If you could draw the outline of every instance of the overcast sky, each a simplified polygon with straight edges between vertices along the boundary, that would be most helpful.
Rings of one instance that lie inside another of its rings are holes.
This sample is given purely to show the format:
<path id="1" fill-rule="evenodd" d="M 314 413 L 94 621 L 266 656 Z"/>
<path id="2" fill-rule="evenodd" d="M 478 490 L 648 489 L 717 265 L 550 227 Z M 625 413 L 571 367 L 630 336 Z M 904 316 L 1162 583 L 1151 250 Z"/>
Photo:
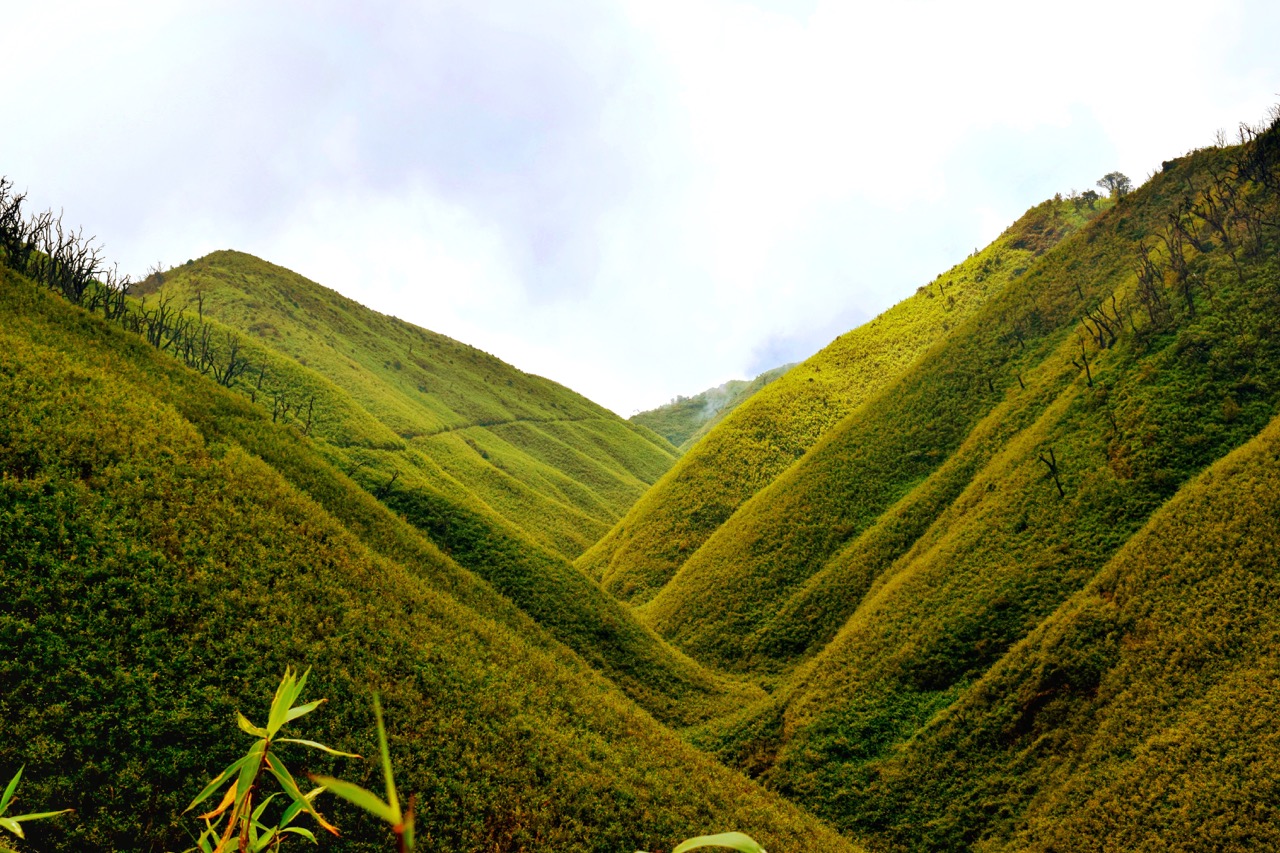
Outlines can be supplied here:
<path id="1" fill-rule="evenodd" d="M 813 353 L 838 334 L 875 315 L 994 237 L 1029 206 L 1119 169 L 1141 184 L 1163 161 L 1212 142 L 1216 130 L 1259 120 L 1280 97 L 1280 4 L 1274 0 L 1021 2 L 758 0 L 421 0 L 417 2 L 41 2 L 6 7 L 0 37 L 0 172 L 101 239 L 109 256 L 134 273 L 233 247 L 285 266 L 373 307 L 480 347 L 525 370 L 552 377 L 624 415 Z"/>

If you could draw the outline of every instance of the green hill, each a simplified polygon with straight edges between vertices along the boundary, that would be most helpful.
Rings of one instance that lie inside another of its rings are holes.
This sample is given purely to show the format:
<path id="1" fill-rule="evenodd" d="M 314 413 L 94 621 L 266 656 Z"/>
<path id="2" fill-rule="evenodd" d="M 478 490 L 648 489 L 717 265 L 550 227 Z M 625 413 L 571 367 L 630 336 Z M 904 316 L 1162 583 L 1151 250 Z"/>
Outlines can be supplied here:
<path id="1" fill-rule="evenodd" d="M 745 401 L 692 448 L 577 564 L 614 594 L 637 605 L 649 601 L 745 502 L 794 464 L 838 422 L 891 385 L 924 354 L 982 308 L 990 297 L 1024 274 L 1036 257 L 1081 226 L 1093 211 L 1076 209 L 1067 202 L 1048 202 L 1033 209 L 988 248 L 966 260 L 870 322 L 839 337 L 827 347 Z"/>
<path id="2" fill-rule="evenodd" d="M 720 385 L 689 397 L 679 396 L 666 405 L 636 414 L 629 419 L 631 423 L 642 425 L 661 436 L 681 450 L 687 450 L 745 400 L 765 386 L 784 375 L 795 364 L 786 364 L 761 373 L 752 380 L 730 380 Z"/>
<path id="3" fill-rule="evenodd" d="M 22 804 L 75 807 L 76 815 L 29 826 L 31 850 L 180 850 L 198 821 L 180 811 L 209 776 L 243 748 L 233 711 L 259 718 L 287 665 L 314 666 L 307 698 L 328 697 L 301 734 L 367 755 L 375 753 L 368 696 L 374 688 L 385 697 L 400 788 L 417 792 L 418 841 L 429 849 L 658 849 L 695 832 L 728 825 L 750 832 L 775 849 L 851 849 L 844 841 L 793 807 L 681 742 L 487 583 L 459 566 L 330 462 L 337 446 L 307 437 L 299 423 L 273 423 L 271 411 L 193 371 L 133 333 L 60 299 L 0 265 L 0 632 L 12 654 L 0 658 L 0 771 L 7 777 L 23 763 Z M 344 829 L 344 850 L 386 850 L 386 831 L 328 797 L 319 806 Z M 337 773 L 373 784 L 368 761 L 294 756 L 294 769 Z"/>
<path id="4" fill-rule="evenodd" d="M 266 363 L 265 395 L 308 406 L 314 396 L 312 433 L 340 447 L 434 463 L 423 476 L 460 489 L 543 548 L 571 560 L 600 537 L 675 460 L 672 446 L 554 382 L 522 372 L 475 348 L 374 311 L 287 270 L 242 253 L 223 251 L 149 279 L 139 292 L 228 326 L 249 337 L 245 344 L 266 352 L 249 356 L 250 368 L 236 384 L 247 389 L 257 383 L 259 367 Z"/>
<path id="5" fill-rule="evenodd" d="M 677 652 L 567 560 L 601 533 L 675 457 L 665 441 L 550 381 L 524 373 L 476 349 L 371 310 L 287 270 L 238 252 L 219 252 L 149 280 L 141 290 L 150 311 L 168 308 L 209 324 L 214 341 L 237 345 L 246 370 L 229 384 L 273 417 L 301 428 L 325 458 L 417 528 L 454 560 L 482 577 L 613 680 L 660 719 L 678 724 L 697 722 L 760 694 L 758 688 L 724 680 Z"/>
<path id="6" fill-rule="evenodd" d="M 823 436 L 802 459 L 742 504 L 642 610 L 649 622 L 702 660 L 752 673 L 776 687 L 767 701 L 701 728 L 693 738 L 875 847 L 900 850 L 1255 849 L 1273 845 L 1271 742 L 1275 711 L 1268 590 L 1274 568 L 1275 419 L 1280 410 L 1280 127 L 1243 147 L 1205 150 L 1169 163 L 1148 184 L 1035 260 L 901 376 Z"/>

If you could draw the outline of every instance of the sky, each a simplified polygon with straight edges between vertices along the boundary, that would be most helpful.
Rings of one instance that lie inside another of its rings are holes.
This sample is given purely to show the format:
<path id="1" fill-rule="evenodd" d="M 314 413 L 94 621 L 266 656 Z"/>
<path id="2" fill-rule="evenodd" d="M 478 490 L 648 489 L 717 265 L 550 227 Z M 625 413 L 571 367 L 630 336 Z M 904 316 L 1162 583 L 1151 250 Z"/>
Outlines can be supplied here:
<path id="1" fill-rule="evenodd" d="M 0 37 L 0 168 L 37 208 L 52 207 L 99 239 L 108 257 L 136 276 L 220 249 L 238 249 L 287 267 L 372 307 L 476 346 L 526 371 L 553 378 L 624 416 L 806 356 L 900 300 L 995 237 L 1027 208 L 1119 169 L 1140 185 L 1163 162 L 1261 119 L 1280 98 L 1280 6 L 1272 0 L 1078 0 L 1070 4 L 936 0 L 418 0 L 414 2 L 71 2 L 44 0 L 5 10 Z"/>

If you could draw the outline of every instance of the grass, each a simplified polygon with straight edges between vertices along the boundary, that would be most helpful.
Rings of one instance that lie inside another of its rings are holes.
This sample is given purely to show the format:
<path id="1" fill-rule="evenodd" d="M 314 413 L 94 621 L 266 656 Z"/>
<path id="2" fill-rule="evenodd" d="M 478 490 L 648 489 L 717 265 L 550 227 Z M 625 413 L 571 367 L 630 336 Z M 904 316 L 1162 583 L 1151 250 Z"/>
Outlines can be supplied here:
<path id="1" fill-rule="evenodd" d="M 1184 219 L 1202 248 L 1187 255 L 1195 307 L 1176 303 L 1177 272 L 1162 254 L 1166 306 L 1152 317 L 1141 303 L 1137 246 L 1156 241 L 1188 197 L 1200 204 L 1248 150 L 1210 149 L 1172 163 L 1146 186 L 1046 253 L 881 395 L 832 430 L 798 463 L 744 504 L 644 609 L 653 625 L 702 660 L 739 668 L 775 685 L 768 700 L 694 730 L 692 739 L 857 836 L 886 849 L 1253 849 L 1274 844 L 1270 808 L 1253 808 L 1271 796 L 1268 722 L 1275 709 L 1267 586 L 1275 560 L 1266 522 L 1280 391 L 1280 269 L 1274 225 L 1280 198 L 1258 185 L 1241 185 L 1254 225 L 1241 213 L 1227 242 L 1196 216 Z M 1114 295 L 1126 317 L 1117 339 L 1100 348 L 1080 319 Z"/>
<path id="2" fill-rule="evenodd" d="M 75 807 L 75 817 L 30 826 L 31 847 L 41 850 L 179 849 L 194 843 L 180 814 L 197 787 L 236 757 L 216 721 L 264 717 L 258 702 L 296 662 L 314 667 L 309 688 L 331 701 L 313 714 L 309 735 L 345 751 L 372 754 L 366 696 L 375 689 L 385 698 L 400 784 L 416 792 L 418 844 L 446 849 L 538 847 L 611 850 L 665 847 L 725 820 L 775 848 L 848 849 L 847 843 L 795 807 L 717 765 L 677 738 L 487 584 L 453 562 L 341 474 L 295 425 L 271 424 L 269 413 L 189 370 L 136 338 L 0 269 L 0 538 L 7 543 L 0 575 L 0 637 L 24 654 L 0 661 L 0 768 L 27 764 L 26 800 Z M 343 850 L 385 849 L 383 832 L 356 811 L 335 803 L 325 815 L 344 830 Z M 350 775 L 349 760 L 319 754 L 294 770 Z"/>
<path id="3" fill-rule="evenodd" d="M 990 247 L 960 264 L 869 323 L 847 333 L 740 405 L 693 447 L 598 543 L 577 560 L 577 564 L 614 594 L 639 606 L 651 601 L 740 507 L 790 468 L 844 418 L 885 391 L 927 351 L 949 335 L 1011 281 L 1021 276 L 1035 257 L 1086 221 L 1070 204 L 1050 202 L 1032 209 Z"/>

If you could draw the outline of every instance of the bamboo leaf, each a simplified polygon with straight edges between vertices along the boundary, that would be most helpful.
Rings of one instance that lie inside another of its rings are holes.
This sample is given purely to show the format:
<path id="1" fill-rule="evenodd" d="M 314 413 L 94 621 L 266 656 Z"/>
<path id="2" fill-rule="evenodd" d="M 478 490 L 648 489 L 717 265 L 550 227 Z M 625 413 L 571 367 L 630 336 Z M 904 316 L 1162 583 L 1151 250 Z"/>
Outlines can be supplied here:
<path id="1" fill-rule="evenodd" d="M 277 794 L 272 794 L 265 798 L 255 809 L 252 815 L 252 821 L 260 821 L 261 816 L 272 799 L 279 795 Z"/>
<path id="2" fill-rule="evenodd" d="M 270 709 L 267 727 L 269 737 L 273 737 L 285 721 L 285 717 L 289 709 L 295 680 L 292 668 L 286 668 L 286 671 L 275 693 Z"/>
<path id="3" fill-rule="evenodd" d="M 372 792 L 351 783 L 324 776 L 312 776 L 312 780 L 322 785 L 331 793 L 361 808 L 394 827 L 400 824 L 400 815 L 389 805 L 383 802 Z"/>
<path id="4" fill-rule="evenodd" d="M 196 797 L 184 811 L 184 813 L 191 810 L 198 804 L 209 797 L 224 781 L 241 768 L 241 765 L 251 756 L 245 755 L 230 765 L 214 778 Z"/>
<path id="5" fill-rule="evenodd" d="M 235 784 L 231 784 L 227 789 L 222 799 L 219 804 L 214 810 L 198 816 L 201 819 L 210 820 L 219 816 L 234 802 L 237 788 Z"/>
<path id="6" fill-rule="evenodd" d="M 748 836 L 739 832 L 730 832 L 720 834 L 694 837 L 683 842 L 674 849 L 671 853 L 683 853 L 690 850 L 707 847 L 720 847 L 733 849 L 745 853 L 766 853 L 765 849 L 759 844 Z"/>
<path id="7" fill-rule="evenodd" d="M 23 831 L 19 823 L 10 818 L 0 817 L 0 828 L 3 828 L 20 838 L 25 838 Z"/>
<path id="8" fill-rule="evenodd" d="M 26 765 L 22 765 L 12 778 L 5 789 L 3 795 L 0 795 L 0 815 L 2 815 L 8 806 L 16 790 L 25 766 Z"/>
<path id="9" fill-rule="evenodd" d="M 237 796 L 242 798 L 248 794 L 261 769 L 262 760 L 266 750 L 266 741 L 259 741 L 246 754 L 244 762 L 241 766 L 236 784 Z"/>
<path id="10" fill-rule="evenodd" d="M 281 833 L 289 833 L 301 836 L 309 840 L 314 844 L 319 844 L 313 833 L 308 829 L 301 827 L 288 827 L 281 830 Z"/>
<path id="11" fill-rule="evenodd" d="M 69 808 L 60 810 L 26 814 L 14 816 L 8 819 L 15 821 L 27 821 L 45 819 L 63 814 L 69 813 L 74 810 Z"/>
<path id="12" fill-rule="evenodd" d="M 378 694 L 374 692 L 373 699 L 379 742 L 380 752 L 384 775 L 387 803 L 396 817 L 395 823 L 399 825 L 401 813 L 394 783 L 391 763 L 382 710 Z"/>
<path id="13" fill-rule="evenodd" d="M 269 737 L 266 730 L 251 723 L 241 712 L 237 711 L 237 724 L 241 730 L 255 737 L 262 738 Z"/>
<path id="14" fill-rule="evenodd" d="M 297 815 L 303 810 L 305 803 L 294 799 L 283 814 L 277 825 L 282 828 L 288 826 Z M 322 786 L 314 789 L 306 794 L 305 798 L 306 802 L 313 803 L 316 797 L 326 789 Z"/>
<path id="15" fill-rule="evenodd" d="M 337 827 L 325 820 L 315 809 L 311 802 L 304 796 L 288 770 L 275 756 L 268 754 L 266 758 L 266 764 L 268 768 L 281 784 L 287 794 L 296 801 L 300 801 L 306 804 L 302 807 L 325 829 L 335 835 L 339 834 Z"/>
<path id="16" fill-rule="evenodd" d="M 286 713 L 285 722 L 290 722 L 303 716 L 313 711 L 327 700 L 323 698 L 302 706 L 292 708 Z"/>
<path id="17" fill-rule="evenodd" d="M 363 756 L 334 749 L 320 743 L 311 740 L 287 738 L 278 738 L 275 743 L 294 743 L 304 745 L 337 756 L 357 758 L 361 758 Z"/>

